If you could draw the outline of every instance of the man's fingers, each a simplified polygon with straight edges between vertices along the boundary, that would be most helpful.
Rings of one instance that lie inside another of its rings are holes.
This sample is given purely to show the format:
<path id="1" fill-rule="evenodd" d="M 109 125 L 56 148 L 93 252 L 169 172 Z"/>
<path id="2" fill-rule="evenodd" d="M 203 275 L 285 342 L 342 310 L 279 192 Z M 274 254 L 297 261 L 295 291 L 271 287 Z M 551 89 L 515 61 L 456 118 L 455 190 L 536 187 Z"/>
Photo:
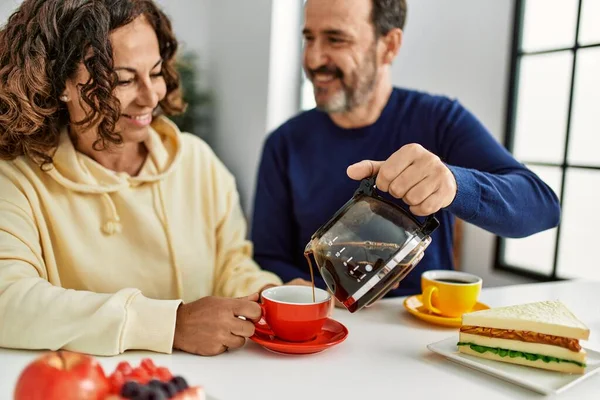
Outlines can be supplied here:
<path id="1" fill-rule="evenodd" d="M 387 190 L 392 196 L 399 199 L 403 199 L 408 192 L 426 178 L 426 173 L 423 169 L 419 169 L 415 164 L 411 164 L 399 175 L 391 180 Z"/>
<path id="2" fill-rule="evenodd" d="M 360 180 L 371 177 L 378 173 L 383 162 L 381 161 L 364 160 L 349 166 L 347 169 L 347 174 L 351 179 L 356 180 Z"/>
<path id="3" fill-rule="evenodd" d="M 436 191 L 428 197 L 421 203 L 410 207 L 410 211 L 417 216 L 428 216 L 433 214 L 438 211 L 442 208 L 442 197 L 439 191 Z"/>
<path id="4" fill-rule="evenodd" d="M 233 299 L 232 302 L 233 302 L 232 309 L 235 316 L 240 316 L 244 317 L 248 320 L 256 321 L 260 320 L 262 313 L 261 307 L 258 303 L 254 301 L 250 301 L 239 299 Z"/>
<path id="5" fill-rule="evenodd" d="M 402 147 L 402 148 L 391 155 L 380 168 L 376 182 L 377 188 L 383 191 L 388 192 L 391 183 L 407 169 L 413 164 L 417 156 L 410 145 Z"/>
<path id="6" fill-rule="evenodd" d="M 439 188 L 436 183 L 433 179 L 426 178 L 408 190 L 403 197 L 403 201 L 410 206 L 415 206 L 419 205 L 432 195 L 437 192 Z"/>

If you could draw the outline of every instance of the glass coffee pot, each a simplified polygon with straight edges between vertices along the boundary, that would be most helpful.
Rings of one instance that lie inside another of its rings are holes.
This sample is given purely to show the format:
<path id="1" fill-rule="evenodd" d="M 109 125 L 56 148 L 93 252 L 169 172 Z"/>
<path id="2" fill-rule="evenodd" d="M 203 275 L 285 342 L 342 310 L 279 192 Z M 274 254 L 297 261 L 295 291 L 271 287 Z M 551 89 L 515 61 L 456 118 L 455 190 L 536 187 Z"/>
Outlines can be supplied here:
<path id="1" fill-rule="evenodd" d="M 352 313 L 380 299 L 409 273 L 423 257 L 425 250 L 431 242 L 431 234 L 440 224 L 434 216 L 429 216 L 421 223 L 410 213 L 379 195 L 375 185 L 376 176 L 363 180 L 351 199 L 327 222 L 313 234 L 304 252 L 308 259 L 311 252 L 320 273 L 333 295 Z"/>

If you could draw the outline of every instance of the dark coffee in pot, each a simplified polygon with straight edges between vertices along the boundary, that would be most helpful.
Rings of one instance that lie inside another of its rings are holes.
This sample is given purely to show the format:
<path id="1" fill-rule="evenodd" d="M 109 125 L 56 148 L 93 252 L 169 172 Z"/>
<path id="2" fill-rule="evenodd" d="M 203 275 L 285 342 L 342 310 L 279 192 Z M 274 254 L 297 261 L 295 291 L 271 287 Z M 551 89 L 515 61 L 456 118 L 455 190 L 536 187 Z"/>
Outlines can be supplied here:
<path id="1" fill-rule="evenodd" d="M 367 242 L 343 242 L 322 248 L 317 247 L 312 253 L 319 266 L 321 274 L 327 281 L 335 297 L 339 299 L 347 299 L 357 291 L 375 274 L 400 250 L 401 246 L 393 243 Z M 377 291 L 382 291 L 392 284 L 396 274 L 388 274 L 386 278 L 378 282 L 373 288 Z M 359 299 L 348 308 L 352 312 L 361 308 L 374 299 L 370 297 L 364 297 Z M 411 264 L 398 264 L 395 268 L 408 270 Z M 308 261 L 312 276 L 312 263 L 309 256 L 310 252 L 306 252 L 305 256 Z"/>
<path id="2" fill-rule="evenodd" d="M 312 273 L 311 253 L 320 273 L 334 297 L 351 312 L 355 312 L 373 303 L 382 297 L 407 275 L 423 257 L 425 250 L 431 242 L 431 235 L 439 225 L 439 221 L 431 214 L 421 222 L 412 214 L 393 202 L 385 199 L 379 195 L 376 186 L 376 175 L 363 180 L 352 197 L 327 221 L 314 232 L 305 248 L 305 253 Z"/>

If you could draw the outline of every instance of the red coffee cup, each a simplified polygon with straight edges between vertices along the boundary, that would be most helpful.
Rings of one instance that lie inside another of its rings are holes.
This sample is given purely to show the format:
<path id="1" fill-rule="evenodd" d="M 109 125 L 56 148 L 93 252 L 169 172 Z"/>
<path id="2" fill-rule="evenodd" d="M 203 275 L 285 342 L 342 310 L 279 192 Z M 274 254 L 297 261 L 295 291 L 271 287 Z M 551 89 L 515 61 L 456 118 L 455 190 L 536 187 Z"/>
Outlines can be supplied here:
<path id="1" fill-rule="evenodd" d="M 264 290 L 261 295 L 262 299 L 262 319 L 255 326 L 257 331 L 266 334 L 275 336 L 283 340 L 293 342 L 301 342 L 314 339 L 321 330 L 330 313 L 330 306 L 332 299 L 330 293 L 315 287 L 315 303 L 312 298 L 312 287 L 306 286 L 278 286 Z"/>

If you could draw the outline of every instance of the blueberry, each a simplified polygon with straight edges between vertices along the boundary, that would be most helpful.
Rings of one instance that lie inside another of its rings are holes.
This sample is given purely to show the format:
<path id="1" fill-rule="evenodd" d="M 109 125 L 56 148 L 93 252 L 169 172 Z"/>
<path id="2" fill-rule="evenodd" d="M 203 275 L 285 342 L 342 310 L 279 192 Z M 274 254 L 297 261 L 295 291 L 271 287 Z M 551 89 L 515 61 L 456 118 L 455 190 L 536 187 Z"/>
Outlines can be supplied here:
<path id="1" fill-rule="evenodd" d="M 150 391 L 150 396 L 148 396 L 148 400 L 167 400 L 168 398 L 166 394 L 160 388 L 156 388 L 155 390 Z"/>
<path id="2" fill-rule="evenodd" d="M 181 376 L 176 376 L 171 379 L 171 382 L 177 387 L 178 391 L 182 391 L 188 388 L 189 387 L 185 379 Z"/>
<path id="3" fill-rule="evenodd" d="M 160 388 L 152 388 L 150 387 L 146 392 L 145 397 L 143 397 L 143 400 L 167 400 L 168 398 L 163 392 Z"/>
<path id="4" fill-rule="evenodd" d="M 178 387 L 172 382 L 163 382 L 162 385 L 162 391 L 166 394 L 168 398 L 174 397 L 178 392 Z"/>
<path id="5" fill-rule="evenodd" d="M 159 380 L 155 379 L 151 379 L 153 380 L 149 381 L 147 385 L 152 388 L 160 389 L 164 383 Z"/>
<path id="6" fill-rule="evenodd" d="M 123 397 L 132 399 L 138 396 L 142 393 L 143 389 L 142 385 L 135 381 L 128 381 L 122 386 L 120 394 Z"/>

